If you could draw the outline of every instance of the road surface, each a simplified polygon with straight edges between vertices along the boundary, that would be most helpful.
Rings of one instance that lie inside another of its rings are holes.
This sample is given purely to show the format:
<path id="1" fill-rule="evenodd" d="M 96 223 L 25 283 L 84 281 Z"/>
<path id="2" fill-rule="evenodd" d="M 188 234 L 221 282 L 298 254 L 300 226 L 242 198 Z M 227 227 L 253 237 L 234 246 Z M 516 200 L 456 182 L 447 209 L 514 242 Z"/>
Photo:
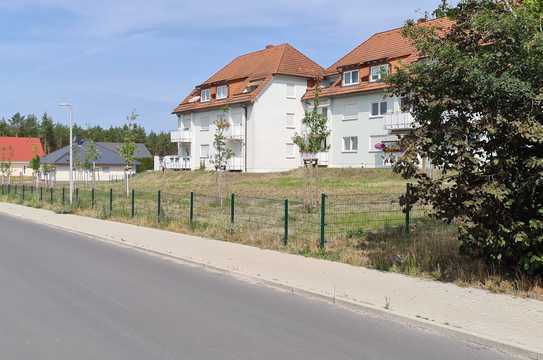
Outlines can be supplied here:
<path id="1" fill-rule="evenodd" d="M 212 272 L 74 234 L 0 215 L 0 359 L 101 359 L 154 359 L 231 359 L 244 360 L 291 359 L 430 360 L 463 359 L 509 359 L 504 354 L 370 315 L 361 314 L 329 304 L 239 280 L 229 276 Z"/>

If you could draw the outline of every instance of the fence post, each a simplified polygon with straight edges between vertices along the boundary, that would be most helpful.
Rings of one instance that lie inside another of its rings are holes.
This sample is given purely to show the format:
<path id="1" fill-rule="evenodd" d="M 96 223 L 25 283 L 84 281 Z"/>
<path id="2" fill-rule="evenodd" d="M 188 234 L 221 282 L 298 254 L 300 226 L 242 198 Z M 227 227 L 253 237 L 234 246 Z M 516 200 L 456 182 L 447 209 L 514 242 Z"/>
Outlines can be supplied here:
<path id="1" fill-rule="evenodd" d="M 79 188 L 76 188 L 75 191 L 75 199 L 76 205 L 78 208 L 79 204 Z"/>
<path id="2" fill-rule="evenodd" d="M 285 199 L 284 202 L 284 235 L 283 242 L 284 246 L 287 246 L 288 242 L 289 219 L 289 203 L 288 199 Z"/>
<path id="3" fill-rule="evenodd" d="M 8 197 L 10 195 L 11 191 L 11 184 L 9 184 L 7 185 L 8 191 Z"/>
<path id="4" fill-rule="evenodd" d="M 41 185 L 39 189 L 40 189 L 39 201 L 42 202 L 43 200 L 43 188 Z"/>
<path id="5" fill-rule="evenodd" d="M 65 189 L 63 186 L 62 191 L 62 205 L 66 204 L 65 203 Z"/>
<path id="6" fill-rule="evenodd" d="M 321 194 L 321 199 L 320 220 L 320 241 L 319 245 L 320 249 L 324 249 L 325 245 L 325 228 L 326 222 L 325 224 L 326 217 L 325 213 L 326 209 L 326 194 L 322 193 L 324 194 Z"/>
<path id="7" fill-rule="evenodd" d="M 408 182 L 406 185 L 406 191 L 407 203 L 405 209 L 405 232 L 409 237 L 410 231 L 410 216 L 411 206 L 409 202 L 410 194 L 410 185 Z"/>
<path id="8" fill-rule="evenodd" d="M 95 188 L 92 188 L 91 191 L 91 208 L 94 209 L 95 205 Z"/>
<path id="9" fill-rule="evenodd" d="M 230 204 L 230 221 L 231 225 L 234 225 L 235 221 L 235 194 L 232 193 L 231 195 Z"/>
<path id="10" fill-rule="evenodd" d="M 189 223 L 192 227 L 193 223 L 194 217 L 194 192 L 191 192 L 190 195 L 190 200 L 189 217 Z"/>
<path id="11" fill-rule="evenodd" d="M 110 217 L 112 216 L 113 206 L 113 190 L 114 189 L 110 188 L 109 199 L 109 213 Z"/>
<path id="12" fill-rule="evenodd" d="M 161 191 L 159 190 L 157 194 L 157 219 L 158 223 L 160 223 L 161 211 Z"/>
<path id="13" fill-rule="evenodd" d="M 54 196 L 53 198 L 53 193 L 54 191 L 52 186 L 50 189 L 50 203 L 53 204 Z"/>
<path id="14" fill-rule="evenodd" d="M 25 201 L 25 184 L 23 184 L 22 187 L 22 201 Z"/>
<path id="15" fill-rule="evenodd" d="M 134 218 L 135 216 L 135 191 L 136 190 L 132 189 L 131 196 L 131 217 Z"/>

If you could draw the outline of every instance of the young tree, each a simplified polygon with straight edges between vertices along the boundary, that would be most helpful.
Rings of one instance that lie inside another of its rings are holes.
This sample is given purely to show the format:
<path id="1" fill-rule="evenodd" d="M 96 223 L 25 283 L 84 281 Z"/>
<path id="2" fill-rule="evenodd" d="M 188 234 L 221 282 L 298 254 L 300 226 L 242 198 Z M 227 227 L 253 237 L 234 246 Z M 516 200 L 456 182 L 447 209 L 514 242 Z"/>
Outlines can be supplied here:
<path id="1" fill-rule="evenodd" d="M 317 80 L 315 88 L 315 96 L 313 102 L 313 107 L 311 111 L 306 112 L 305 116 L 302 123 L 306 131 L 301 134 L 296 134 L 293 139 L 293 143 L 297 145 L 302 155 L 302 160 L 304 161 L 306 174 L 305 178 L 308 182 L 306 188 L 307 190 L 305 202 L 307 207 L 311 208 L 315 207 L 319 200 L 319 194 L 318 153 L 329 151 L 329 146 L 326 141 L 330 134 L 327 124 L 327 117 L 319 110 L 320 102 L 320 84 Z"/>
<path id="2" fill-rule="evenodd" d="M 10 146 L 0 146 L 0 173 L 2 176 L 2 184 L 11 184 L 12 165 L 12 161 L 14 154 L 14 149 Z M 7 178 L 7 183 L 6 181 Z"/>
<path id="3" fill-rule="evenodd" d="M 516 1 L 462 0 L 457 6 L 439 9 L 456 22 L 450 29 L 440 29 L 430 26 L 407 25 L 403 34 L 412 39 L 423 59 L 399 70 L 388 79 L 393 86 L 393 94 L 401 97 L 414 116 L 416 129 L 402 140 L 405 153 L 395 168 L 406 178 L 416 177 L 417 184 L 404 200 L 407 205 L 419 200 L 433 205 L 437 217 L 458 224 L 462 250 L 466 253 L 515 270 L 543 273 L 543 36 L 541 11 L 535 6 Z M 429 158 L 443 175 L 434 179 L 418 172 L 420 159 Z"/>
<path id="4" fill-rule="evenodd" d="M 35 155 L 30 162 L 30 166 L 33 171 L 33 180 L 36 187 L 38 184 L 39 179 L 40 161 L 40 157 L 37 155 Z"/>
<path id="5" fill-rule="evenodd" d="M 100 155 L 97 149 L 96 144 L 93 140 L 88 140 L 86 144 L 85 153 L 85 157 L 83 166 L 87 172 L 91 172 L 92 182 L 92 188 L 96 190 L 96 162 Z"/>
<path id="6" fill-rule="evenodd" d="M 216 174 L 217 190 L 222 207 L 224 195 L 223 191 L 224 187 L 224 182 L 223 175 L 227 168 L 228 162 L 234 154 L 231 148 L 229 148 L 226 142 L 226 137 L 225 133 L 230 127 L 230 123 L 227 116 L 229 112 L 229 108 L 223 108 L 223 115 L 216 120 L 214 124 L 216 128 L 213 143 L 214 151 L 211 158 L 211 162 L 214 166 Z"/>
<path id="7" fill-rule="evenodd" d="M 127 198 L 130 194 L 129 185 L 129 179 L 130 171 L 134 165 L 136 148 L 133 131 L 133 125 L 139 116 L 134 110 L 127 118 L 128 125 L 125 131 L 124 139 L 123 143 L 119 149 L 119 154 L 126 164 L 125 169 L 125 174 L 126 192 Z"/>

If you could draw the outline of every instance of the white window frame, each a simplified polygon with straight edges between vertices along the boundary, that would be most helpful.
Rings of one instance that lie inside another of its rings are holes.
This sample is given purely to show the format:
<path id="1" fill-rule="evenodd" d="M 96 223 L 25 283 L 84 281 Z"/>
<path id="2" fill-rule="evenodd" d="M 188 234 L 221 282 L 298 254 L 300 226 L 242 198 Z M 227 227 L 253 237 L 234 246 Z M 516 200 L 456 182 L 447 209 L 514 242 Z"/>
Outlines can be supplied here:
<path id="1" fill-rule="evenodd" d="M 201 144 L 200 147 L 200 159 L 209 159 L 210 155 L 209 150 L 210 152 L 210 148 L 209 144 Z M 207 149 L 207 154 L 208 155 L 204 156 L 203 148 Z"/>
<path id="2" fill-rule="evenodd" d="M 381 118 L 383 117 L 390 112 L 390 106 L 388 102 L 389 101 L 375 101 L 377 102 L 372 102 L 370 105 L 370 111 L 369 109 L 370 118 Z M 373 114 L 373 106 L 376 104 L 378 104 L 378 114 Z M 382 110 L 382 104 L 385 103 L 387 104 L 387 111 L 383 113 Z"/>
<path id="3" fill-rule="evenodd" d="M 286 98 L 289 99 L 296 99 L 296 84 L 292 83 L 287 83 L 286 88 Z"/>
<path id="4" fill-rule="evenodd" d="M 210 131 L 210 118 L 207 116 L 200 118 L 200 131 L 204 132 L 205 131 Z"/>
<path id="5" fill-rule="evenodd" d="M 286 158 L 289 159 L 294 159 L 295 157 L 295 144 L 293 143 L 286 143 Z"/>
<path id="6" fill-rule="evenodd" d="M 207 102 L 211 101 L 211 89 L 202 89 L 201 92 L 200 97 L 201 95 L 200 101 L 203 102 Z"/>
<path id="7" fill-rule="evenodd" d="M 342 152 L 345 153 L 357 153 L 359 149 L 359 145 L 358 136 L 347 136 L 342 138 Z M 353 147 L 353 139 L 356 139 L 356 147 L 354 150 Z M 349 146 L 348 147 L 345 145 L 349 144 Z"/>
<path id="8" fill-rule="evenodd" d="M 360 83 L 360 72 L 359 68 L 354 70 L 344 71 L 342 76 L 343 76 L 342 82 L 344 87 L 345 86 L 351 86 L 356 85 Z M 357 80 L 353 81 L 353 74 L 356 73 L 356 79 Z M 346 80 L 349 79 L 349 81 Z"/>
<path id="9" fill-rule="evenodd" d="M 286 113 L 286 128 L 289 129 L 294 129 L 296 128 L 295 113 Z"/>
<path id="10" fill-rule="evenodd" d="M 377 82 L 382 81 L 383 73 L 384 71 L 387 75 L 389 72 L 389 65 L 387 64 L 380 64 L 382 65 L 371 66 L 370 71 L 370 82 Z"/>
<path id="11" fill-rule="evenodd" d="M 219 100 L 228 98 L 229 94 L 229 90 L 228 85 L 217 86 L 217 97 L 215 97 Z"/>
<path id="12" fill-rule="evenodd" d="M 355 101 L 355 103 L 350 103 L 345 105 L 344 109 L 345 109 L 343 116 L 343 121 L 354 121 L 359 119 L 359 116 L 358 105 Z M 354 113 L 347 113 L 347 108 L 349 108 L 352 107 L 354 111 Z"/>

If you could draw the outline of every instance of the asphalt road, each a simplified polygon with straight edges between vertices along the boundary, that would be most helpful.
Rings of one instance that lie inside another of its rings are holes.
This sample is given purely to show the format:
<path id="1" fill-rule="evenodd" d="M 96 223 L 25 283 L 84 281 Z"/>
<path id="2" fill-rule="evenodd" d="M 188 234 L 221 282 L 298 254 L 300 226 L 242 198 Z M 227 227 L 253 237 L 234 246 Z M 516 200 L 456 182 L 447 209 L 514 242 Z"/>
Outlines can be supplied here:
<path id="1" fill-rule="evenodd" d="M 376 317 L 357 313 L 322 302 L 301 297 L 211 272 L 73 234 L 0 215 L 0 359 L 93 359 L 146 359 L 251 359 L 265 360 L 270 359 L 358 359 L 362 360 L 385 359 L 419 360 L 474 359 L 507 359 L 505 355 L 426 331 Z"/>

